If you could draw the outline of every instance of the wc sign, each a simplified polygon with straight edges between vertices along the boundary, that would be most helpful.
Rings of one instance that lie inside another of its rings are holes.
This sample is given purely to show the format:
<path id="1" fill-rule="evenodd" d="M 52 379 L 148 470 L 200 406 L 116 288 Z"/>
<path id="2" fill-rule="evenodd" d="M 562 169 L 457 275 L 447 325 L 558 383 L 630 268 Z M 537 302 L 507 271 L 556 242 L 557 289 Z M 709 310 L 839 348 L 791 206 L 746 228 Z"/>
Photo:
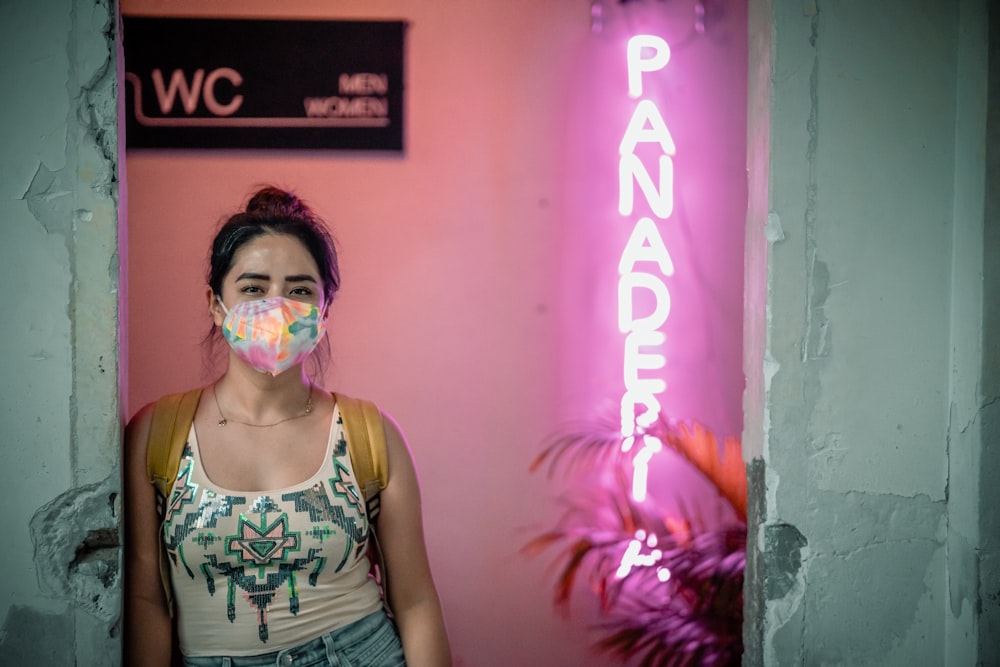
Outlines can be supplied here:
<path id="1" fill-rule="evenodd" d="M 399 21 L 308 21 L 123 17 L 123 32 L 126 90 L 126 144 L 128 148 L 286 148 L 402 151 L 403 147 L 403 47 L 405 24 Z"/>

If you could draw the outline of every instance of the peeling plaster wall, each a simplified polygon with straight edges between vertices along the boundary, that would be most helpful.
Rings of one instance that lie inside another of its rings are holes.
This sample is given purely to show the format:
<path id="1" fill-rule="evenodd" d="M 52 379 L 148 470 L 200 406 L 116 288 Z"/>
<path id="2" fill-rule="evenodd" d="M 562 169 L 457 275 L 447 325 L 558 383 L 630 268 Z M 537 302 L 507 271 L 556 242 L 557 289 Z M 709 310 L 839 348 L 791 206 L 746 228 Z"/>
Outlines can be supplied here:
<path id="1" fill-rule="evenodd" d="M 983 237 L 983 329 L 981 339 L 983 343 L 981 386 L 981 409 L 977 414 L 982 445 L 977 474 L 979 495 L 979 550 L 978 569 L 980 598 L 982 609 L 979 630 L 979 657 L 983 665 L 1000 665 L 1000 578 L 1000 486 L 997 482 L 1000 477 L 1000 3 L 994 2 L 989 5 L 988 76 L 988 105 L 987 110 L 985 226 Z"/>
<path id="2" fill-rule="evenodd" d="M 997 377 L 984 361 L 984 306 L 991 288 L 983 283 L 986 117 L 986 3 L 982 1 L 853 3 L 838 1 L 751 2 L 750 110 L 749 131 L 750 201 L 747 231 L 747 292 L 746 359 L 746 453 L 751 484 L 746 665 L 827 664 L 861 665 L 975 664 L 979 648 L 980 563 L 995 553 L 981 550 L 979 462 L 985 443 L 979 419 L 990 402 L 981 376 Z"/>
<path id="3" fill-rule="evenodd" d="M 118 197 L 117 63 L 115 10 L 107 0 L 16 0 L 0 3 L 0 57 L 4 104 L 0 113 L 0 282 L 7 287 L 7 302 L 0 324 L 4 353 L 0 358 L 0 441 L 4 462 L 0 469 L 5 521 L 4 573 L 0 606 L 0 664 L 109 665 L 118 663 L 118 461 L 120 426 L 118 391 Z"/>

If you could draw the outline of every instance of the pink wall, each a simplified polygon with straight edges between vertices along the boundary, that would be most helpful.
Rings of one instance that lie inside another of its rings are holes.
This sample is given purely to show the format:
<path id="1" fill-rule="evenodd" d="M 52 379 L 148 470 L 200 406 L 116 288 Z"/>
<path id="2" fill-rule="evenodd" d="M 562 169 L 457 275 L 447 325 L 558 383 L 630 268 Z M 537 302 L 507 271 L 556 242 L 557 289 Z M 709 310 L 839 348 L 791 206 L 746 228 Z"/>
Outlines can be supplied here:
<path id="1" fill-rule="evenodd" d="M 526 540 L 555 516 L 560 488 L 526 471 L 545 438 L 567 420 L 615 408 L 621 392 L 622 339 L 615 326 L 617 262 L 628 232 L 617 212 L 617 147 L 632 107 L 624 84 L 624 42 L 644 22 L 678 45 L 691 26 L 694 1 L 644 4 L 661 19 L 643 18 L 643 7 L 606 2 L 604 32 L 592 35 L 587 0 L 481 0 L 471 4 L 434 0 L 290 0 L 281 4 L 283 18 L 402 18 L 410 23 L 407 39 L 407 151 L 401 156 L 316 152 L 214 151 L 129 151 L 129 411 L 165 393 L 207 381 L 199 342 L 209 326 L 202 287 L 208 244 L 218 219 L 235 210 L 256 184 L 266 182 L 293 188 L 331 222 L 340 246 L 344 287 L 334 306 L 328 386 L 378 400 L 406 429 L 421 473 L 429 547 L 459 665 L 603 665 L 608 659 L 587 655 L 587 604 L 568 620 L 552 613 L 546 559 L 528 560 L 517 553 Z M 701 420 L 724 434 L 740 432 L 742 252 L 745 205 L 746 8 L 732 2 L 707 33 L 678 48 L 663 75 L 661 108 L 677 143 L 677 214 L 661 227 L 677 268 L 671 291 L 665 412 Z M 275 16 L 272 0 L 175 0 L 169 4 L 173 16 Z M 699 482 L 664 456 L 653 493 L 664 498 Z M 158 0 L 122 0 L 124 13 L 167 15 Z"/>

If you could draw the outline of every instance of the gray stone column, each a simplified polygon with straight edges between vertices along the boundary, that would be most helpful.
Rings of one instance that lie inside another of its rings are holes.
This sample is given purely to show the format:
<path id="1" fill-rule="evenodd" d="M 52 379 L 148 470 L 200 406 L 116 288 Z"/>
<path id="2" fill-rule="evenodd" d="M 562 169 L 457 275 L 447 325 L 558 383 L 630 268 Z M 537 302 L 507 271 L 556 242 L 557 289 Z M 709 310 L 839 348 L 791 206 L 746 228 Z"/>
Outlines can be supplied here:
<path id="1" fill-rule="evenodd" d="M 0 468 L 5 524 L 4 568 L 0 615 L 3 619 L 0 665 L 113 665 L 119 663 L 119 459 L 121 424 L 119 405 L 119 205 L 118 60 L 116 7 L 107 0 L 13 0 L 0 6 L 0 55 L 3 89 L 0 165 L 0 282 L 6 289 L 0 324 L 0 442 L 4 463 Z"/>
<path id="2" fill-rule="evenodd" d="M 749 205 L 747 247 L 745 451 L 750 481 L 745 665 L 845 664 L 852 665 L 974 664 L 979 650 L 981 458 L 985 447 L 980 418 L 991 400 L 984 380 L 983 311 L 990 289 L 983 281 L 987 51 L 986 4 L 981 0 L 936 3 L 751 0 L 750 24 Z"/>

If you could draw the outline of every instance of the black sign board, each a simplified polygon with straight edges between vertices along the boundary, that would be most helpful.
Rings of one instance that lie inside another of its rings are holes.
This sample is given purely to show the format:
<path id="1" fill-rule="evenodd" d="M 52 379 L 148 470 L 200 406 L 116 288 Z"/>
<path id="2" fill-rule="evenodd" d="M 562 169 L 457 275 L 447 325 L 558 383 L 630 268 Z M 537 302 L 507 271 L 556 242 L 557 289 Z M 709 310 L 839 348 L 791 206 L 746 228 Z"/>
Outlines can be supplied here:
<path id="1" fill-rule="evenodd" d="M 402 151 L 403 147 L 403 47 L 405 23 L 398 21 L 325 21 L 155 18 L 125 16 L 123 30 L 126 77 L 126 144 L 128 148 L 306 148 Z"/>

